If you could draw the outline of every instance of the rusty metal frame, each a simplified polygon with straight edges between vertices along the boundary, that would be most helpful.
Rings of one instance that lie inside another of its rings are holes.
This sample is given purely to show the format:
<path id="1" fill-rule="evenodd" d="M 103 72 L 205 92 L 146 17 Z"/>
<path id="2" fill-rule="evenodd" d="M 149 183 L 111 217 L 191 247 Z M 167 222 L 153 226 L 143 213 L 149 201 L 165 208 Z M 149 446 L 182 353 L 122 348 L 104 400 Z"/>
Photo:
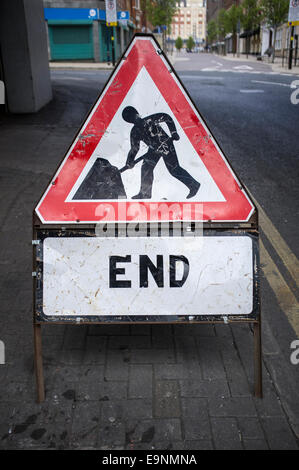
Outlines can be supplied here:
<path id="1" fill-rule="evenodd" d="M 254 309 L 252 314 L 235 316 L 229 315 L 224 319 L 224 315 L 214 316 L 206 316 L 200 315 L 189 321 L 188 315 L 179 317 L 165 316 L 156 318 L 150 317 L 134 318 L 123 320 L 116 316 L 109 320 L 97 317 L 89 317 L 88 321 L 84 320 L 77 323 L 73 317 L 69 319 L 55 317 L 47 320 L 35 307 L 40 300 L 37 294 L 39 280 L 38 276 L 42 273 L 42 259 L 38 258 L 40 254 L 39 245 L 33 245 L 33 318 L 34 340 L 34 355 L 37 390 L 37 401 L 42 402 L 45 398 L 42 355 L 42 329 L 45 325 L 72 324 L 82 325 L 91 324 L 157 324 L 206 324 L 245 323 L 253 325 L 254 347 L 254 393 L 256 397 L 262 398 L 262 357 L 261 334 L 261 310 L 260 297 L 259 256 L 258 241 L 259 237 L 258 224 L 258 211 L 246 188 L 241 182 L 237 173 L 229 162 L 230 167 L 238 180 L 241 188 L 252 203 L 255 209 L 249 220 L 245 222 L 215 222 L 209 221 L 203 222 L 203 234 L 208 236 L 213 232 L 229 235 L 249 235 L 253 239 L 254 287 Z M 33 240 L 43 239 L 49 236 L 55 236 L 59 231 L 62 237 L 67 233 L 71 233 L 75 236 L 95 236 L 95 228 L 97 224 L 77 224 L 73 223 L 49 224 L 43 224 L 33 210 Z M 72 142 L 59 163 L 53 175 L 55 175 L 70 148 L 76 139 L 82 126 L 107 86 L 115 69 L 114 69 L 109 76 L 103 88 L 83 120 Z M 177 79 L 207 127 L 209 127 L 165 54 L 164 56 L 169 68 L 170 73 L 174 73 Z M 161 47 L 153 35 L 136 33 L 133 37 L 146 36 L 154 40 L 160 50 Z M 130 43 L 117 63 L 116 67 L 125 59 Z M 225 153 L 213 135 L 214 139 L 224 156 Z M 45 187 L 44 193 L 49 185 Z"/>
<path id="2" fill-rule="evenodd" d="M 197 316 L 190 321 L 188 316 L 132 317 L 121 318 L 117 317 L 84 317 L 79 323 L 72 317 L 45 317 L 41 311 L 42 275 L 43 266 L 42 251 L 43 240 L 48 237 L 65 236 L 73 236 L 78 237 L 95 236 L 95 227 L 58 227 L 39 226 L 33 225 L 33 240 L 38 241 L 33 246 L 33 316 L 34 338 L 34 353 L 37 389 L 37 401 L 42 402 L 45 398 L 42 356 L 42 326 L 46 325 L 69 324 L 86 325 L 95 324 L 99 325 L 116 324 L 171 324 L 175 325 L 182 324 L 216 324 L 245 323 L 253 325 L 254 345 L 254 393 L 256 397 L 262 398 L 262 360 L 261 337 L 261 315 L 260 292 L 260 278 L 259 273 L 260 267 L 258 243 L 259 235 L 257 228 L 230 229 L 222 224 L 222 228 L 213 229 L 204 227 L 202 236 L 210 236 L 216 233 L 225 236 L 235 236 L 239 235 L 250 236 L 253 242 L 254 302 L 253 312 L 249 315 L 226 316 L 222 315 Z"/>

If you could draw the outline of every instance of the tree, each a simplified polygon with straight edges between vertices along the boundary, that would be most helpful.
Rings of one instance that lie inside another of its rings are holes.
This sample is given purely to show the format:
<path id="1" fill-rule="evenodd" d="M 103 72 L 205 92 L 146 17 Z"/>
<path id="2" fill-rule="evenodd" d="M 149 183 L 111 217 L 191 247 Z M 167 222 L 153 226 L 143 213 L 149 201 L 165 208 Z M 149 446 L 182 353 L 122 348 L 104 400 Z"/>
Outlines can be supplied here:
<path id="1" fill-rule="evenodd" d="M 227 14 L 225 9 L 220 9 L 217 18 L 217 26 L 218 32 L 220 39 L 224 39 L 227 32 Z"/>
<path id="2" fill-rule="evenodd" d="M 241 13 L 240 20 L 242 25 L 245 32 L 249 32 L 254 30 L 260 25 L 261 19 L 261 13 L 258 0 L 244 0 L 241 5 Z M 250 39 L 247 35 L 246 42 L 246 52 L 248 56 L 249 51 Z"/>
<path id="3" fill-rule="evenodd" d="M 176 0 L 146 0 L 146 9 L 150 23 L 154 26 L 160 26 L 164 25 L 168 27 L 171 25 L 173 17 L 176 11 Z"/>
<path id="4" fill-rule="evenodd" d="M 190 36 L 187 41 L 186 46 L 188 50 L 192 50 L 194 48 L 195 44 L 194 40 L 192 36 Z"/>
<path id="5" fill-rule="evenodd" d="M 240 7 L 233 4 L 226 12 L 226 31 L 227 33 L 231 33 L 233 38 L 233 53 L 237 52 L 236 51 L 236 39 L 238 22 L 240 21 L 241 15 L 241 9 Z"/>
<path id="6" fill-rule="evenodd" d="M 207 26 L 207 36 L 209 43 L 213 43 L 217 37 L 217 25 L 215 21 L 216 20 L 210 20 Z"/>
<path id="7" fill-rule="evenodd" d="M 176 11 L 177 7 L 176 8 L 177 0 L 146 0 L 146 13 L 150 22 L 154 26 L 165 26 L 169 33 L 173 17 Z M 165 51 L 166 30 L 164 29 L 162 30 L 163 36 L 163 47 Z"/>
<path id="8" fill-rule="evenodd" d="M 224 40 L 227 32 L 227 14 L 225 9 L 220 9 L 217 18 L 217 23 L 218 39 Z M 225 53 L 225 47 L 224 49 L 224 55 Z"/>
<path id="9" fill-rule="evenodd" d="M 273 28 L 274 33 L 273 44 L 273 48 L 272 63 L 274 63 L 275 57 L 275 47 L 277 28 L 281 24 L 286 20 L 289 8 L 289 0 L 261 0 L 260 4 L 262 13 L 262 17 L 268 27 Z"/>
<path id="10" fill-rule="evenodd" d="M 176 39 L 175 44 L 175 46 L 178 51 L 180 51 L 183 46 L 183 41 L 181 37 L 180 36 Z"/>

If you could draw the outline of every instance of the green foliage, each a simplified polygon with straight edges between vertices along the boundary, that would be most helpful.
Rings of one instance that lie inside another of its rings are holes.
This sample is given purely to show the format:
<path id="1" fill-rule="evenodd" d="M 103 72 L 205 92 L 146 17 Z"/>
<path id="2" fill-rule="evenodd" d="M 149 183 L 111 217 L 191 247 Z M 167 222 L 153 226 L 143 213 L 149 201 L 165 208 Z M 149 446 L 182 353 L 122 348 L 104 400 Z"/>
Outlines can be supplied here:
<path id="1" fill-rule="evenodd" d="M 226 32 L 229 33 L 236 34 L 237 30 L 238 21 L 240 20 L 242 11 L 240 7 L 233 4 L 226 12 Z"/>
<path id="2" fill-rule="evenodd" d="M 227 30 L 227 14 L 225 9 L 220 9 L 218 14 L 217 21 L 217 27 L 219 35 L 222 38 L 224 38 L 226 34 Z"/>
<path id="3" fill-rule="evenodd" d="M 176 11 L 176 0 L 146 0 L 146 10 L 150 23 L 154 26 L 160 26 L 165 25 L 169 27 L 172 21 L 174 15 Z"/>
<path id="4" fill-rule="evenodd" d="M 192 36 L 190 36 L 187 41 L 186 44 L 187 49 L 192 50 L 194 48 L 195 44 L 194 40 Z"/>
<path id="5" fill-rule="evenodd" d="M 274 28 L 278 26 L 287 20 L 287 18 L 289 7 L 289 0 L 261 0 L 260 5 L 263 19 L 269 27 Z"/>
<path id="6" fill-rule="evenodd" d="M 207 26 L 207 36 L 210 43 L 214 42 L 214 41 L 217 37 L 217 25 L 215 20 L 210 20 Z"/>
<path id="7" fill-rule="evenodd" d="M 183 46 L 183 41 L 181 37 L 180 36 L 176 39 L 175 44 L 176 49 L 180 51 Z"/>
<path id="8" fill-rule="evenodd" d="M 256 29 L 260 24 L 262 19 L 261 11 L 260 9 L 258 0 L 244 0 L 241 5 L 241 15 L 240 17 L 241 23 L 245 31 L 248 31 Z"/>

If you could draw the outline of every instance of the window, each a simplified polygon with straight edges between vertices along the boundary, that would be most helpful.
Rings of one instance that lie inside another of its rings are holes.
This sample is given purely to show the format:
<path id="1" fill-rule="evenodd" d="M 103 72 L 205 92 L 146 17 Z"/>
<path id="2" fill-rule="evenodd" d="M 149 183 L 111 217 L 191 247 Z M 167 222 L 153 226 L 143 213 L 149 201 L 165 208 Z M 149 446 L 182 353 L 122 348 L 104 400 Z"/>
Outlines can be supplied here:
<path id="1" fill-rule="evenodd" d="M 275 46 L 275 50 L 281 50 L 282 48 L 282 29 L 278 29 L 280 30 L 277 30 L 276 35 Z"/>

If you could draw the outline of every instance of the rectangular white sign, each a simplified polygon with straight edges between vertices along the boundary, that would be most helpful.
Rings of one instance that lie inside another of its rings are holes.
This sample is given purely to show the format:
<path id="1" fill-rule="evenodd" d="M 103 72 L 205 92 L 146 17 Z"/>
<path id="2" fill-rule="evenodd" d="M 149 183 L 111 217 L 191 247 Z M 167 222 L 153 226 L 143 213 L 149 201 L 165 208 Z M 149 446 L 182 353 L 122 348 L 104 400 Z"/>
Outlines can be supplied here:
<path id="1" fill-rule="evenodd" d="M 117 12 L 116 7 L 117 9 L 116 0 L 105 0 L 106 12 L 106 23 L 111 24 L 117 24 Z"/>
<path id="2" fill-rule="evenodd" d="M 49 316 L 118 316 L 205 315 L 249 315 L 253 309 L 253 252 L 252 239 L 248 236 L 203 236 L 205 237 L 113 238 L 89 237 L 59 238 L 49 237 L 44 240 L 43 249 L 43 313 Z"/>
<path id="3" fill-rule="evenodd" d="M 298 22 L 299 20 L 299 0 L 290 0 L 289 9 L 288 21 L 291 22 Z"/>

